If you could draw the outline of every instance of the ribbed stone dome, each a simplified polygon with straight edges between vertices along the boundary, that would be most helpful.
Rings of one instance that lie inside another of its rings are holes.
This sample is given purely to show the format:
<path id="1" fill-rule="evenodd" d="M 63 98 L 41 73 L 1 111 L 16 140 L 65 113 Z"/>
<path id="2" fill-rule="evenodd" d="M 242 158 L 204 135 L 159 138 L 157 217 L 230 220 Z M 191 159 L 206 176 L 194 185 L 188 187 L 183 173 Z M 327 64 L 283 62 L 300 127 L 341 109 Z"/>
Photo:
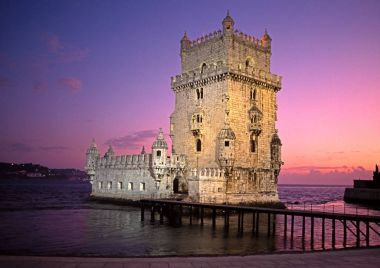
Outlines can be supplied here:
<path id="1" fill-rule="evenodd" d="M 219 134 L 219 138 L 221 139 L 224 139 L 235 140 L 236 138 L 234 131 L 229 127 L 225 127 L 222 129 L 221 130 Z"/>
<path id="2" fill-rule="evenodd" d="M 258 108 L 256 105 L 254 105 L 250 108 L 249 113 L 257 113 L 261 115 L 262 115 L 262 113 Z"/>
<path id="3" fill-rule="evenodd" d="M 273 134 L 272 139 L 272 144 L 281 145 L 282 145 L 281 141 L 277 133 L 277 132 Z"/>
<path id="4" fill-rule="evenodd" d="M 160 127 L 160 131 L 155 141 L 152 146 L 152 149 L 167 149 L 168 147 L 166 141 L 164 139 L 163 133 L 161 128 Z"/>
<path id="5" fill-rule="evenodd" d="M 98 155 L 99 153 L 98 148 L 97 150 L 97 146 L 94 140 L 93 141 L 87 151 L 87 154 Z"/>

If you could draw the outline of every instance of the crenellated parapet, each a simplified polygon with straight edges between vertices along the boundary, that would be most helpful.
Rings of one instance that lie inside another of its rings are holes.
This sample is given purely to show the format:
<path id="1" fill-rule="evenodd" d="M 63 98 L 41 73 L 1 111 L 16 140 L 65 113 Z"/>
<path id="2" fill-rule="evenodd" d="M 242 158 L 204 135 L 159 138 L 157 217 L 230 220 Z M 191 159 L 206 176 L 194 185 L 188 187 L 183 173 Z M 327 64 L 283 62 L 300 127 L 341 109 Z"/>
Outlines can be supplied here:
<path id="1" fill-rule="evenodd" d="M 211 33 L 204 35 L 193 40 L 189 39 L 186 34 L 186 42 L 182 46 L 182 52 L 186 52 L 197 49 L 201 46 L 207 45 L 213 42 L 221 41 L 225 35 L 220 29 Z M 265 52 L 270 52 L 271 47 L 269 46 L 264 37 L 260 39 L 242 32 L 238 30 L 236 30 L 232 33 L 232 37 L 234 41 L 243 43 L 246 45 Z"/>
<path id="2" fill-rule="evenodd" d="M 96 169 L 106 168 L 110 168 L 137 169 L 147 169 L 150 167 L 152 156 L 151 154 L 137 154 L 133 155 L 122 155 L 118 156 L 102 157 L 97 159 L 96 164 Z"/>
<path id="3" fill-rule="evenodd" d="M 261 86 L 267 87 L 277 91 L 281 90 L 282 77 L 265 71 L 261 69 L 252 67 L 242 68 L 239 66 L 229 66 L 221 61 L 216 62 L 218 63 L 210 64 L 204 68 L 202 73 L 200 68 L 172 77 L 171 78 L 171 87 L 175 92 L 187 89 L 191 89 L 197 87 L 217 82 L 229 78 L 235 80 L 251 83 Z"/>

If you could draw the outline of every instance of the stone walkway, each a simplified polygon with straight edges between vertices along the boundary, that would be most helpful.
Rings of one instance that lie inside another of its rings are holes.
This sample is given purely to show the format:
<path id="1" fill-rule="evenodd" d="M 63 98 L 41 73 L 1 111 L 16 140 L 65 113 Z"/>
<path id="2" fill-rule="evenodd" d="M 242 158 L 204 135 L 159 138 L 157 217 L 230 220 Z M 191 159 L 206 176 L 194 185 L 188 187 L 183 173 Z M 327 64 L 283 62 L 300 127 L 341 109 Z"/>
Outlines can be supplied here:
<path id="1" fill-rule="evenodd" d="M 344 250 L 323 252 L 304 253 L 259 255 L 243 256 L 211 257 L 179 257 L 149 258 L 103 258 L 81 257 L 58 257 L 16 256 L 0 256 L 0 267 L 3 268 L 201 268 L 222 267 L 226 268 L 249 267 L 277 268 L 286 267 L 315 268 L 313 267 L 371 268 L 380 267 L 380 247 L 373 249 Z"/>

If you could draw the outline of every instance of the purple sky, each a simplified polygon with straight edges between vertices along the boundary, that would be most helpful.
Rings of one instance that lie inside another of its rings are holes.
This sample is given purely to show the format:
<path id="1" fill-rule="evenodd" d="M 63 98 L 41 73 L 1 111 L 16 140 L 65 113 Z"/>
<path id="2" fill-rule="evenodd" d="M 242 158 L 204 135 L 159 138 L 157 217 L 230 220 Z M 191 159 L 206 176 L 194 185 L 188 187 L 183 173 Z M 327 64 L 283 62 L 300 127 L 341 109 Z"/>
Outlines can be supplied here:
<path id="1" fill-rule="evenodd" d="M 115 144 L 117 153 L 137 153 L 144 144 L 148 149 L 160 126 L 168 133 L 169 117 L 174 107 L 174 96 L 170 88 L 170 77 L 180 73 L 179 42 L 185 30 L 192 39 L 221 28 L 221 22 L 228 8 L 235 21 L 235 28 L 260 38 L 266 27 L 272 38 L 272 72 L 283 76 L 283 87 L 279 94 L 278 128 L 283 144 L 284 165 L 279 183 L 314 183 L 351 184 L 352 179 L 369 177 L 375 163 L 380 161 L 380 1 L 141 1 L 10 1 L 0 0 L 0 161 L 38 163 L 52 167 L 74 167 L 83 169 L 86 149 L 94 137 L 103 153 L 109 142 Z"/>

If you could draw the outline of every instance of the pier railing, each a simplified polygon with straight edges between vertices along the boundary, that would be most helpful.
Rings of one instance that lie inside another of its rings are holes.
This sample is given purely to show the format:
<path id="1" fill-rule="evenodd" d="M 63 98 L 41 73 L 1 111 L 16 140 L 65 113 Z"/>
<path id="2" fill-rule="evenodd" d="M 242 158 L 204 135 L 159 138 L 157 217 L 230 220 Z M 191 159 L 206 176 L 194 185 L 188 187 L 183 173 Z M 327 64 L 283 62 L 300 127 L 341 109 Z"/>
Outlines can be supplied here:
<path id="1" fill-rule="evenodd" d="M 159 213 L 160 223 L 164 223 L 165 215 L 169 220 L 175 218 L 177 225 L 182 225 L 182 217 L 189 217 L 189 224 L 193 224 L 193 216 L 199 220 L 202 226 L 207 213 L 207 218 L 211 218 L 212 229 L 216 229 L 216 217 L 224 217 L 224 230 L 228 231 L 230 224 L 230 219 L 231 215 L 237 215 L 237 232 L 242 235 L 245 229 L 250 228 L 253 235 L 258 235 L 259 230 L 266 232 L 267 236 L 276 236 L 281 235 L 285 241 L 289 239 L 292 246 L 296 235 L 301 238 L 302 248 L 305 248 L 306 242 L 310 244 L 310 249 L 314 249 L 316 234 L 316 224 L 318 224 L 319 238 L 322 250 L 327 243 L 333 250 L 337 245 L 337 225 L 340 224 L 339 237 L 343 247 L 348 247 L 348 237 L 350 237 L 350 241 L 355 241 L 354 246 L 359 247 L 380 246 L 380 216 L 347 214 L 329 212 L 306 210 L 297 210 L 254 207 L 186 202 L 166 200 L 141 200 L 141 221 L 145 220 L 145 210 L 150 210 L 150 221 L 155 223 L 155 214 Z M 276 224 L 281 224 L 280 229 L 276 228 Z M 297 223 L 297 230 L 301 232 L 299 233 L 294 229 Z M 331 234 L 331 238 L 327 237 L 327 233 Z M 307 237 L 309 241 L 305 241 Z"/>

